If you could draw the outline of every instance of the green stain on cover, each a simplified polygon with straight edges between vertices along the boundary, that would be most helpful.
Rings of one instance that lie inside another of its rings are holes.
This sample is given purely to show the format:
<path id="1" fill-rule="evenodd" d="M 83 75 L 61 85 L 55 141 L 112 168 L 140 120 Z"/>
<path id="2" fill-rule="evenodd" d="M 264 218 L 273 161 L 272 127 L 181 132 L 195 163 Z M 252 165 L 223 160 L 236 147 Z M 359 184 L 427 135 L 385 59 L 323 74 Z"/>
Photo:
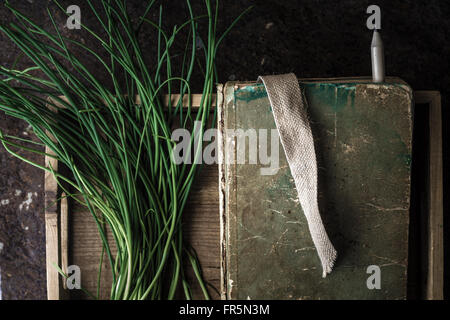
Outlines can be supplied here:
<path id="1" fill-rule="evenodd" d="M 350 104 L 353 109 L 354 105 L 355 95 L 356 89 L 356 85 L 353 83 L 344 84 L 328 83 L 301 83 L 301 87 L 302 86 L 308 101 L 313 98 L 319 100 L 330 107 L 334 112 L 338 112 Z"/>
<path id="2" fill-rule="evenodd" d="M 263 84 L 257 84 L 253 85 L 249 85 L 239 89 L 235 91 L 235 100 L 241 100 L 247 102 L 267 97 L 267 93 Z"/>
<path id="3" fill-rule="evenodd" d="M 350 98 L 352 108 L 354 107 L 354 103 L 356 87 L 356 83 L 343 83 L 339 84 L 333 83 L 299 83 L 308 100 L 312 96 L 321 100 L 332 108 L 336 113 L 347 105 Z M 247 102 L 267 97 L 267 93 L 263 84 L 253 84 L 255 85 L 250 85 L 237 89 L 234 94 L 237 102 L 238 100 Z M 273 111 L 269 105 L 269 112 Z"/>

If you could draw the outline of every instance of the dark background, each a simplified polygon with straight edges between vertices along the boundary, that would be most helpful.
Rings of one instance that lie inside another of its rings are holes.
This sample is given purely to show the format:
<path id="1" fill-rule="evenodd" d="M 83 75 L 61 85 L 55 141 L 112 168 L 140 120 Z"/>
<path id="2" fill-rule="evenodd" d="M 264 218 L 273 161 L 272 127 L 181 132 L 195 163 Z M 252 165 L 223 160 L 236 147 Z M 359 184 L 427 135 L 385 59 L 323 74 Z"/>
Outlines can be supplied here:
<path id="1" fill-rule="evenodd" d="M 223 42 L 216 60 L 220 83 L 230 80 L 256 80 L 258 75 L 294 72 L 299 78 L 371 76 L 370 45 L 372 34 L 366 27 L 366 8 L 371 4 L 380 5 L 382 12 L 382 36 L 385 47 L 386 75 L 400 77 L 411 85 L 414 90 L 438 90 L 442 93 L 444 150 L 444 186 L 448 180 L 448 112 L 446 107 L 450 97 L 450 85 L 449 66 L 450 2 L 433 0 L 421 1 L 367 1 L 345 0 L 337 1 L 263 0 L 221 1 L 220 9 L 219 29 L 223 31 L 244 8 L 255 5 L 251 13 L 244 17 Z M 43 173 L 12 158 L 0 147 L 0 200 L 8 199 L 10 204 L 0 205 L 0 242 L 4 244 L 0 252 L 1 283 L 4 299 L 45 299 L 45 231 L 43 215 Z M 46 13 L 50 0 L 21 0 L 9 2 L 40 24 L 50 26 L 50 21 Z M 164 1 L 166 25 L 179 24 L 187 19 L 185 0 L 172 1 Z M 0 64 L 10 68 L 20 51 L 0 32 Z M 0 114 L 0 128 L 6 133 L 25 137 L 29 135 L 26 124 Z M 83 0 L 60 1 L 66 7 L 71 4 L 78 4 L 81 8 L 82 23 L 95 27 L 94 18 Z M 84 31 L 63 29 L 62 32 L 95 48 L 95 44 Z M 128 0 L 130 15 L 137 17 L 143 13 L 142 0 Z M 143 31 L 144 46 L 150 58 L 156 45 L 154 36 Z M 0 22 L 5 23 L 13 20 L 11 13 L 0 4 Z M 50 6 L 57 22 L 64 25 L 66 17 L 54 7 Z M 193 0 L 195 13 L 204 13 L 203 0 Z M 21 59 L 16 68 L 22 69 L 30 65 L 26 59 Z M 87 58 L 85 62 L 92 71 L 97 66 Z M 26 202 L 19 211 L 20 204 L 29 199 L 30 193 L 32 201 L 26 210 Z M 444 189 L 444 207 L 448 208 L 448 198 Z M 444 213 L 444 226 L 448 227 L 447 209 Z M 446 272 L 445 279 L 447 297 L 449 276 Z M 446 249 L 446 261 L 448 266 L 448 249 Z M 448 248 L 448 234 L 445 243 Z M 150 16 L 156 20 L 155 13 Z M 102 79 L 102 73 L 97 76 Z"/>

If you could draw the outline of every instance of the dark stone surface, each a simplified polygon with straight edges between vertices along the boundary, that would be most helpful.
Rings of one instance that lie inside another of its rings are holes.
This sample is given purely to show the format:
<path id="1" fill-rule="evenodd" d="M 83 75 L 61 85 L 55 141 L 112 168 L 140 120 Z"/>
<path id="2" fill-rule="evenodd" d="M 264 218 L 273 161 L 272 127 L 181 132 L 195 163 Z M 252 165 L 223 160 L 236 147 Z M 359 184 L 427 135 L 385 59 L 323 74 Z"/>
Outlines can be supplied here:
<path id="1" fill-rule="evenodd" d="M 294 72 L 300 77 L 328 77 L 370 75 L 371 71 L 369 53 L 371 34 L 366 28 L 366 7 L 373 2 L 351 0 L 331 1 L 262 0 L 221 1 L 221 17 L 219 21 L 219 30 L 223 31 L 233 19 L 246 7 L 255 3 L 255 8 L 236 26 L 223 43 L 217 57 L 219 81 L 223 83 L 229 80 L 255 80 L 259 74 Z M 444 126 L 444 184 L 448 179 L 447 169 L 448 157 L 448 112 L 445 107 L 450 97 L 450 47 L 448 43 L 450 35 L 450 2 L 432 0 L 384 1 L 375 2 L 382 8 L 382 35 L 386 50 L 386 69 L 388 75 L 401 77 L 416 90 L 432 89 L 442 91 Z M 4 245 L 0 258 L 3 299 L 45 299 L 45 241 L 43 219 L 43 207 L 36 205 L 42 202 L 43 173 L 12 158 L 1 148 L 0 153 L 0 199 L 10 199 L 10 204 L 0 207 L 0 240 Z M 10 0 L 12 4 L 46 27 L 51 28 L 50 20 L 46 15 L 47 0 Z M 10 67 L 20 51 L 0 32 L 0 64 Z M 166 1 L 167 25 L 185 20 L 186 4 L 182 1 Z M 1 115 L 0 129 L 11 134 L 21 133 L 27 125 Z M 64 5 L 80 4 L 83 22 L 95 29 L 94 19 L 84 0 L 60 1 Z M 63 29 L 64 34 L 85 42 L 90 47 L 99 48 L 84 31 L 71 31 Z M 142 35 L 150 62 L 155 46 L 155 41 L 149 30 Z M 131 16 L 136 17 L 142 13 L 143 1 L 128 0 Z M 18 207 L 26 198 L 28 192 L 37 192 L 29 209 L 20 211 Z M 9 12 L 0 5 L 0 23 L 14 20 Z M 90 70 L 95 70 L 96 64 L 92 58 L 86 56 L 83 60 Z M 203 1 L 195 0 L 194 9 L 201 14 L 203 10 Z M 17 63 L 17 69 L 22 69 L 30 64 L 25 58 Z M 64 24 L 64 15 L 59 12 L 54 15 L 57 23 Z M 107 84 L 107 77 L 99 71 L 96 75 Z M 14 197 L 15 189 L 22 190 L 22 196 Z M 448 207 L 448 199 L 444 190 L 445 201 L 444 206 Z M 157 16 L 156 11 L 151 16 L 154 20 Z M 180 64 L 176 58 L 173 65 Z M 447 217 L 444 225 L 449 226 Z M 175 47 L 174 52 L 181 49 Z"/>
<path id="2" fill-rule="evenodd" d="M 43 184 L 44 176 L 42 171 L 24 163 L 8 154 L 2 147 L 0 153 L 0 166 L 1 170 L 0 177 L 0 239 L 2 250 L 0 250 L 0 263 L 3 299 L 42 299 L 46 297 L 45 258 L 45 237 L 43 191 Z M 27 123 L 17 121 L 0 114 L 0 127 L 3 133 L 29 139 L 30 134 L 27 130 Z M 30 159 L 43 165 L 43 160 L 36 156 L 31 156 Z M 26 155 L 22 151 L 20 155 Z"/>

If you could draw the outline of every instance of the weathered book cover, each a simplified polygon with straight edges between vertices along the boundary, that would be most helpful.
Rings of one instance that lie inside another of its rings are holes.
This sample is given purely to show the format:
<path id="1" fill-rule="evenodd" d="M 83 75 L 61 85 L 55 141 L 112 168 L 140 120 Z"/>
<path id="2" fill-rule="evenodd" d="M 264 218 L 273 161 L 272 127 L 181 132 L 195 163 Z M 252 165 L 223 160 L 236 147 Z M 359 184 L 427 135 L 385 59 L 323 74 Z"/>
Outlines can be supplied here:
<path id="1" fill-rule="evenodd" d="M 393 78 L 382 84 L 374 84 L 366 80 L 341 79 L 300 81 L 308 102 L 308 111 L 314 137 L 319 169 L 319 203 L 322 217 L 330 238 L 338 251 L 338 257 L 332 273 L 323 279 L 320 262 L 310 236 L 281 143 L 271 138 L 276 128 L 265 89 L 262 84 L 230 82 L 223 89 L 224 102 L 219 109 L 219 138 L 222 260 L 222 298 L 233 299 L 406 299 L 407 284 L 408 237 L 412 135 L 412 89 L 399 79 Z M 270 154 L 279 151 L 278 161 Z M 254 151 L 256 145 L 258 150 L 256 161 Z M 241 151 L 245 144 L 245 156 Z"/>

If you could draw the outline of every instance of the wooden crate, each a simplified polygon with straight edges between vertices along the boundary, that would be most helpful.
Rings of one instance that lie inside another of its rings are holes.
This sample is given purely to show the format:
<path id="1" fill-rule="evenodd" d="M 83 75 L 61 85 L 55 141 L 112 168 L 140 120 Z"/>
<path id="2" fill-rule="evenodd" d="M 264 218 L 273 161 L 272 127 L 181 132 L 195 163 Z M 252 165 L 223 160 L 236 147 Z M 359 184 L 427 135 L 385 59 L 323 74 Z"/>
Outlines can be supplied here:
<path id="1" fill-rule="evenodd" d="M 51 205 L 57 196 L 56 186 L 51 176 L 46 176 L 45 183 L 45 194 L 47 209 L 45 214 L 46 226 L 47 272 L 47 290 L 49 299 L 83 299 L 87 297 L 77 290 L 64 290 L 62 280 L 52 263 L 56 261 L 64 267 L 64 262 L 80 266 L 82 277 L 82 285 L 85 289 L 95 293 L 98 265 L 101 253 L 101 242 L 95 225 L 89 212 L 85 209 L 72 203 L 68 203 L 68 211 L 64 203 Z M 219 178 L 217 165 L 204 166 L 193 189 L 184 214 L 184 231 L 187 239 L 197 251 L 205 279 L 210 285 L 210 292 L 213 298 L 220 299 L 221 273 L 220 228 L 219 207 Z M 429 183 L 426 187 L 426 192 L 430 200 L 426 218 L 429 222 L 426 235 L 429 246 L 426 270 L 423 274 L 425 285 L 425 291 L 424 296 L 428 299 L 443 299 L 443 251 L 442 162 L 442 139 L 440 97 L 439 92 L 419 91 L 414 94 L 417 104 L 429 104 L 430 125 L 429 138 L 434 142 L 427 151 L 430 155 L 429 168 Z M 104 262 L 102 275 L 101 298 L 108 299 L 109 285 L 111 280 L 109 266 Z M 200 290 L 194 286 L 194 296 L 201 298 Z M 198 103 L 199 95 L 194 95 L 194 104 Z M 57 163 L 52 163 L 53 168 L 57 168 Z M 69 212 L 66 220 L 64 212 Z M 222 94 L 219 90 L 219 101 Z M 51 162 L 50 157 L 45 163 Z"/>

